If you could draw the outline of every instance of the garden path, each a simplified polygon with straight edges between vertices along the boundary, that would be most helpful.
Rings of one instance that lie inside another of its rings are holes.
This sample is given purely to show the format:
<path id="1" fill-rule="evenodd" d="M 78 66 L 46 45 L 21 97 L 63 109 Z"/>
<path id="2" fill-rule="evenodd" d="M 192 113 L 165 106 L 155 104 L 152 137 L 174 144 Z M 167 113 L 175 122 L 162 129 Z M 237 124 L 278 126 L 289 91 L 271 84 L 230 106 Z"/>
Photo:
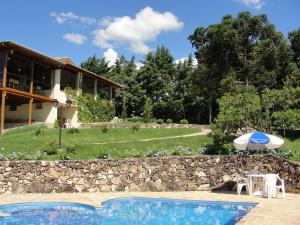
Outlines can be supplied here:
<path id="1" fill-rule="evenodd" d="M 191 137 L 198 136 L 203 136 L 207 135 L 211 133 L 211 129 L 205 128 L 198 132 L 190 134 L 183 135 L 171 136 L 167 137 L 153 138 L 143 139 L 132 141 L 118 141 L 108 142 L 104 142 L 88 143 L 91 144 L 99 145 L 112 144 L 124 143 L 137 142 L 144 142 L 156 140 L 172 139 L 179 138 Z"/>

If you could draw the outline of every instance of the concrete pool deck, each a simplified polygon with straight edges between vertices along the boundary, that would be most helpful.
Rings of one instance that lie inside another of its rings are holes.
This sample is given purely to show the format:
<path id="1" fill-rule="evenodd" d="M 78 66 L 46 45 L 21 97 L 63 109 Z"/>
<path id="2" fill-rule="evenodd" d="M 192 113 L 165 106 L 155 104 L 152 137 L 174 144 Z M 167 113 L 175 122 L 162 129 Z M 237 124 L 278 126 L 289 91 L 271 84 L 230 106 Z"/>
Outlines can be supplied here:
<path id="1" fill-rule="evenodd" d="M 236 224 L 241 225 L 300 225 L 300 194 L 286 194 L 286 199 L 284 200 L 280 198 L 274 198 L 270 200 L 257 196 L 237 195 L 231 192 L 215 192 L 215 193 L 204 191 L 199 192 L 120 192 L 108 193 L 104 192 L 98 193 L 64 193 L 42 194 L 12 194 L 0 195 L 0 205 L 4 204 L 28 202 L 51 201 L 74 202 L 88 204 L 99 207 L 101 202 L 109 199 L 134 196 L 146 197 L 167 198 L 179 199 L 198 200 L 223 201 L 244 202 L 259 203 L 250 213 Z"/>

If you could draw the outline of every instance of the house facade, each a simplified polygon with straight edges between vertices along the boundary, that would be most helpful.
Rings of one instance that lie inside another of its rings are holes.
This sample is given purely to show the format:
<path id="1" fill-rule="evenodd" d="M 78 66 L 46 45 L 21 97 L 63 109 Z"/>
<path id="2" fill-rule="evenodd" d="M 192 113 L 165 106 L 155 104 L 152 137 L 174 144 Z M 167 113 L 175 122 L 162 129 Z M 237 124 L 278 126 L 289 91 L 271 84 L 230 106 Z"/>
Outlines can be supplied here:
<path id="1" fill-rule="evenodd" d="M 57 119 L 61 119 L 69 124 L 69 126 L 75 127 L 79 126 L 77 105 L 73 104 L 67 108 L 66 101 L 68 97 L 66 90 L 70 90 L 78 92 L 95 94 L 95 98 L 104 98 L 113 101 L 115 89 L 122 88 L 122 85 L 118 84 L 99 75 L 83 69 L 74 65 L 70 59 L 65 57 L 55 59 L 19 44 L 11 41 L 0 42 L 0 91 L 1 95 L 0 102 L 1 109 L 0 112 L 0 133 L 3 133 L 4 129 L 25 124 L 42 123 L 53 125 Z"/>

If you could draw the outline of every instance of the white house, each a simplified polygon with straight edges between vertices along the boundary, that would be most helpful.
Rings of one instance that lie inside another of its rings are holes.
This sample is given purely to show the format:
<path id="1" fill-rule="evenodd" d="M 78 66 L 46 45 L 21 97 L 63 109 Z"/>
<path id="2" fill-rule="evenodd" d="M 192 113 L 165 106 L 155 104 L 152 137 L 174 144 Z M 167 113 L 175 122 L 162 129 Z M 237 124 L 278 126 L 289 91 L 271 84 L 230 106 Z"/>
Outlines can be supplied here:
<path id="1" fill-rule="evenodd" d="M 79 92 L 88 93 L 93 93 L 96 98 L 105 98 L 111 100 L 113 99 L 115 89 L 124 87 L 99 75 L 83 69 L 74 65 L 70 59 L 65 57 L 55 59 L 11 41 L 0 42 L 0 90 L 1 96 L 0 103 L 1 107 L 0 114 L 0 131 L 2 135 L 3 129 L 22 124 L 30 124 L 37 122 L 53 125 L 55 121 L 59 117 L 58 110 L 61 110 L 61 119 L 68 123 L 72 127 L 78 126 L 78 115 L 77 106 L 73 104 L 70 108 L 66 107 L 67 96 L 65 92 L 66 88 Z M 60 102 L 57 106 L 53 103 Z"/>

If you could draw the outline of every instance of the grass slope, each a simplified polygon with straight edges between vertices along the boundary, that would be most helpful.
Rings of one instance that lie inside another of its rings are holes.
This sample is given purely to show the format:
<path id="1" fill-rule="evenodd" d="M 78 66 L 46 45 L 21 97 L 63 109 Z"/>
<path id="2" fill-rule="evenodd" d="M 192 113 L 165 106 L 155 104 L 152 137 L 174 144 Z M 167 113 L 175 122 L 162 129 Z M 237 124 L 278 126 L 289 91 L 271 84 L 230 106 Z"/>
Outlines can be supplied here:
<path id="1" fill-rule="evenodd" d="M 72 134 L 68 134 L 63 128 L 62 137 L 63 144 L 73 144 L 76 148 L 76 154 L 72 155 L 72 159 L 93 159 L 97 158 L 100 152 L 107 151 L 112 156 L 118 158 L 144 153 L 150 149 L 153 150 L 162 150 L 170 151 L 177 146 L 182 146 L 187 147 L 195 151 L 206 144 L 211 143 L 211 138 L 204 136 L 190 137 L 148 141 L 142 142 L 138 140 L 145 139 L 166 137 L 184 135 L 199 132 L 200 130 L 195 128 L 171 129 L 140 129 L 137 133 L 132 133 L 127 129 L 123 128 L 115 129 L 111 129 L 106 133 L 102 133 L 100 129 L 93 128 L 89 129 L 80 129 L 80 133 Z M 42 128 L 46 131 L 44 134 L 37 137 L 33 135 L 35 129 L 31 128 L 25 128 L 12 131 L 0 137 L 0 152 L 5 154 L 13 152 L 34 153 L 38 150 L 41 145 L 50 140 L 58 140 L 58 129 L 52 129 Z M 121 141 L 125 141 L 128 143 L 110 143 L 102 145 L 96 143 L 119 142 Z M 47 159 L 56 159 L 60 158 L 56 155 L 54 156 L 48 156 Z"/>

